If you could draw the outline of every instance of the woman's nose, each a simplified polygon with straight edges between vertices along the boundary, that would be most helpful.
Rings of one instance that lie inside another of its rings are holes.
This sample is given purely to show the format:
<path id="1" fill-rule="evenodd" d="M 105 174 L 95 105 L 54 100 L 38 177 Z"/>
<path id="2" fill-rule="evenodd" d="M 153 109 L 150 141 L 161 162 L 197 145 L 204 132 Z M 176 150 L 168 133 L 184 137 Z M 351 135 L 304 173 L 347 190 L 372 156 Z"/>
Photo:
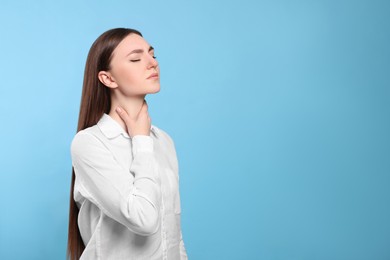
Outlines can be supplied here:
<path id="1" fill-rule="evenodd" d="M 151 56 L 149 57 L 148 68 L 153 67 L 157 67 L 158 65 L 158 61 L 154 58 Z"/>

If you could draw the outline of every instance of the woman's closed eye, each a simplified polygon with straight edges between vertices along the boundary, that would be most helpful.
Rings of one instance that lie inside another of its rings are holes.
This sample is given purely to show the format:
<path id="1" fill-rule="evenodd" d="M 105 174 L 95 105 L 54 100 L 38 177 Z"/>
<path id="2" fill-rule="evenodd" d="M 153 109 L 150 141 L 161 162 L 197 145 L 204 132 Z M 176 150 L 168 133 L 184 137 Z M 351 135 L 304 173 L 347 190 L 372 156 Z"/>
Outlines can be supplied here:
<path id="1" fill-rule="evenodd" d="M 137 62 L 141 60 L 142 59 L 139 59 L 135 60 L 131 60 L 131 62 Z M 155 56 L 151 56 L 155 59 L 158 57 Z"/>

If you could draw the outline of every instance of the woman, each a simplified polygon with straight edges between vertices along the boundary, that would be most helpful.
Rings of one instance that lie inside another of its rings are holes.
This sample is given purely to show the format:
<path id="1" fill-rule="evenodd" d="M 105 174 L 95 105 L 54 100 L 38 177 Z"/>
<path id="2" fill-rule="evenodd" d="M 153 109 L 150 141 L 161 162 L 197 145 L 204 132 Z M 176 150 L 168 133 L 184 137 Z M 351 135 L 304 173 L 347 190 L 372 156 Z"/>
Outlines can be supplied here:
<path id="1" fill-rule="evenodd" d="M 78 131 L 71 144 L 71 155 L 73 168 L 71 189 L 68 243 L 68 256 L 72 259 L 100 259 L 104 260 L 137 259 L 187 259 L 181 231 L 178 165 L 174 143 L 168 134 L 152 124 L 148 112 L 148 106 L 144 98 L 148 94 L 156 93 L 160 91 L 159 68 L 153 49 L 144 39 L 138 30 L 123 28 L 116 28 L 103 33 L 93 44 L 89 52 L 86 63 L 78 125 Z"/>

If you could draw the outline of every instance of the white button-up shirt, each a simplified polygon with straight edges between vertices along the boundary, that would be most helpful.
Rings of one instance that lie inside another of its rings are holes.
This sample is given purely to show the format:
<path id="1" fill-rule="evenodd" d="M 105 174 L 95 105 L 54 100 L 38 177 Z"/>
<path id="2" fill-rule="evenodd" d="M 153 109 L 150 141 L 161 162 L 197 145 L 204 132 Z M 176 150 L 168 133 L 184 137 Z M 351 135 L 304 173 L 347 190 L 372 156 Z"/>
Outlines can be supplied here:
<path id="1" fill-rule="evenodd" d="M 165 259 L 169 260 L 188 259 L 182 237 L 180 219 L 181 209 L 180 205 L 178 163 L 174 143 L 169 135 L 164 131 L 152 125 L 150 135 L 137 135 L 131 138 L 124 129 L 112 118 L 105 113 L 97 124 L 93 126 L 80 131 L 75 136 L 71 145 L 71 157 L 76 177 L 74 189 L 74 198 L 79 208 L 78 224 L 83 241 L 86 247 L 80 259 L 107 260 L 136 259 Z"/>

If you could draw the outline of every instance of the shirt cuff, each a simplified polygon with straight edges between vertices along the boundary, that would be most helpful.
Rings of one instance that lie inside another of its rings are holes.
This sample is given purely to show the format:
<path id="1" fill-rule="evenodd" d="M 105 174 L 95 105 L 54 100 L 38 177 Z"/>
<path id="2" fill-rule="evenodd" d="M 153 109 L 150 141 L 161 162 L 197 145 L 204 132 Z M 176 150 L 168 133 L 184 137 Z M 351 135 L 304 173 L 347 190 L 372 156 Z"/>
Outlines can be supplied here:
<path id="1" fill-rule="evenodd" d="M 134 135 L 132 139 L 133 151 L 134 157 L 137 153 L 142 152 L 150 152 L 150 153 L 154 151 L 153 141 L 152 137 L 145 135 Z"/>

